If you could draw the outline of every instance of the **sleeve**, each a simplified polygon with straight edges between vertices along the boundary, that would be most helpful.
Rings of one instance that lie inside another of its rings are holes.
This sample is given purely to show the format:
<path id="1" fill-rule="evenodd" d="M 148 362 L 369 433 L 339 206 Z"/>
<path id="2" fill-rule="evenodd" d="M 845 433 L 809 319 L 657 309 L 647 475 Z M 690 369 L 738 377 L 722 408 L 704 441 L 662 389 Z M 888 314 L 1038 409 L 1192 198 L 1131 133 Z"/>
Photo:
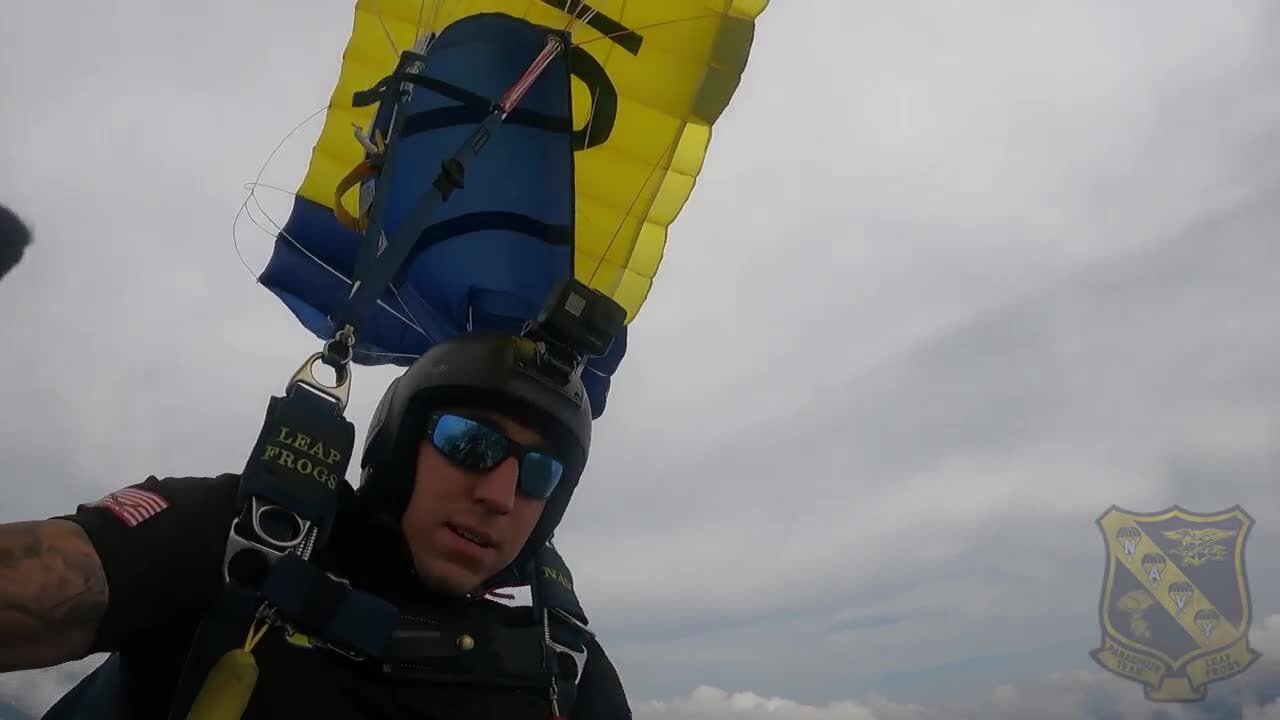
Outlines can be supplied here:
<path id="1" fill-rule="evenodd" d="M 198 621 L 221 586 L 221 562 L 238 492 L 238 475 L 222 475 L 214 477 L 155 478 L 117 490 L 94 502 L 78 506 L 76 512 L 58 517 L 82 526 L 101 560 L 108 586 L 108 605 L 90 652 L 111 652 L 128 648 L 131 642 L 154 636 L 159 631 Z"/>
<path id="2" fill-rule="evenodd" d="M 631 720 L 632 714 L 626 694 L 617 670 L 597 640 L 589 635 L 586 640 L 587 660 L 578 685 L 577 696 L 572 713 L 573 720 Z"/>

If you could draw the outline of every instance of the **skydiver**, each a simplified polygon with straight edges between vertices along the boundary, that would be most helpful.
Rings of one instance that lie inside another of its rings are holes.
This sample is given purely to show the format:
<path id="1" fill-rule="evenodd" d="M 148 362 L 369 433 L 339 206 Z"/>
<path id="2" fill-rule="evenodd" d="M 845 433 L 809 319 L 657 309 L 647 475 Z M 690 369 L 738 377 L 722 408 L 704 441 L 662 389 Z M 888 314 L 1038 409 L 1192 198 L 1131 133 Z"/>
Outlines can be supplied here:
<path id="1" fill-rule="evenodd" d="M 546 552 L 587 461 L 592 418 L 580 380 L 572 375 L 563 388 L 551 388 L 520 370 L 513 349 L 518 338 L 472 334 L 432 348 L 387 389 L 368 431 L 358 490 L 339 480 L 340 503 L 331 538 L 315 562 L 333 580 L 283 588 L 299 597 L 289 617 L 223 592 L 224 558 L 242 474 L 158 479 L 154 476 L 52 519 L 0 525 L 0 672 L 51 666 L 105 651 L 109 658 L 50 709 L 44 718 L 187 718 L 195 696 L 209 683 L 222 693 L 211 670 L 226 648 L 250 648 L 258 669 L 244 711 L 200 716 L 206 718 L 421 718 L 541 719 L 558 716 L 607 720 L 632 717 L 617 671 L 577 611 L 538 615 L 531 607 L 490 600 L 490 590 Z M 400 612 L 384 658 L 354 651 L 373 616 L 336 596 L 338 585 L 369 593 Z M 331 451 L 295 434 L 286 438 L 292 463 L 310 473 Z M 565 570 L 548 569 L 545 574 L 571 591 Z"/>

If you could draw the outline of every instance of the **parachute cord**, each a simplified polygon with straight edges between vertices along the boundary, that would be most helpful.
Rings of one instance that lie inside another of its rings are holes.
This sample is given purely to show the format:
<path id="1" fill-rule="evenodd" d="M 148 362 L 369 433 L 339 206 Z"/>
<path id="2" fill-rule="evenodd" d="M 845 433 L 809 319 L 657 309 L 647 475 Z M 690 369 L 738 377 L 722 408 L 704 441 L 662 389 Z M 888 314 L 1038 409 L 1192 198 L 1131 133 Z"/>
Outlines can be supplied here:
<path id="1" fill-rule="evenodd" d="M 633 198 L 610 241 L 601 253 L 591 275 L 586 283 L 588 287 L 593 287 L 596 276 L 601 269 L 607 256 L 619 237 L 623 228 L 631 217 L 636 205 L 653 178 L 655 173 L 661 165 L 661 162 L 653 164 L 644 182 Z M 663 157 L 669 155 L 675 147 L 679 137 L 672 139 L 663 153 Z M 625 265 L 620 265 L 619 270 L 626 271 Z"/>
<path id="2" fill-rule="evenodd" d="M 543 49 L 521 78 L 504 93 L 498 103 L 503 120 L 515 108 L 532 85 L 556 56 L 564 47 L 562 41 L 558 38 L 553 36 L 548 38 L 547 42 Z"/>
<path id="3" fill-rule="evenodd" d="M 571 31 L 576 23 L 580 22 L 584 24 L 588 23 L 594 16 L 598 12 L 597 8 L 591 7 L 587 8 L 587 12 L 579 18 L 579 13 L 583 10 L 587 0 L 576 0 L 577 6 L 570 12 L 570 6 L 575 0 L 565 0 L 565 7 L 563 11 L 566 15 L 569 15 L 569 19 L 564 28 L 567 31 Z"/>
<path id="4" fill-rule="evenodd" d="M 251 622 L 244 646 L 244 651 L 251 652 L 270 628 L 271 626 L 269 622 L 264 622 L 261 628 L 255 630 L 255 626 L 259 622 L 257 617 Z"/>
<path id="5" fill-rule="evenodd" d="M 712 14 L 701 14 L 692 16 L 667 20 L 634 26 L 626 30 L 609 33 L 604 33 L 599 37 L 574 43 L 577 46 L 583 46 L 611 39 L 625 34 L 629 32 L 637 32 L 654 28 L 699 20 L 716 19 L 720 15 Z"/>
<path id="6" fill-rule="evenodd" d="M 245 184 L 247 193 L 232 222 L 233 247 L 243 266 L 256 283 L 261 283 L 258 274 L 249 265 L 238 242 L 238 223 L 241 216 L 246 216 L 257 227 L 265 233 L 281 236 L 318 265 L 349 285 L 353 284 L 351 280 L 306 249 L 281 227 L 262 206 L 257 195 L 257 188 L 264 187 L 296 197 L 296 193 L 261 181 L 271 162 L 293 135 L 319 115 L 330 109 L 330 105 L 324 105 L 292 128 L 275 146 L 261 165 L 253 181 Z M 393 293 L 404 310 L 403 315 L 379 299 L 376 304 L 424 337 L 430 337 L 393 287 Z M 368 356 L 413 359 L 415 355 L 404 353 L 386 353 L 365 351 Z M 250 202 L 273 229 L 269 231 L 250 209 Z"/>
<path id="7" fill-rule="evenodd" d="M 395 57 L 399 57 L 400 53 L 396 44 L 386 24 L 384 16 L 381 7 L 381 1 L 378 1 L 379 8 L 375 11 L 380 25 Z"/>
<path id="8" fill-rule="evenodd" d="M 595 280 L 603 266 L 606 258 L 616 243 L 641 197 L 653 179 L 656 172 L 661 165 L 661 159 L 670 155 L 676 146 L 680 138 L 674 138 L 664 150 L 659 159 L 651 168 L 639 190 L 637 191 L 609 242 L 599 255 L 586 284 L 590 287 L 594 287 Z M 669 20 L 629 28 L 628 32 L 698 20 L 716 18 L 711 13 Z M 577 0 L 579 9 L 570 13 L 569 4 L 575 0 L 566 0 L 565 14 L 571 14 L 570 26 L 578 19 L 577 14 L 586 0 Z M 575 45 L 580 46 L 608 39 L 622 33 L 604 33 L 601 37 L 574 43 Z M 582 22 L 588 22 L 598 9 L 591 7 L 587 14 L 581 18 Z M 619 265 L 619 271 L 626 272 L 626 265 Z M 588 117 L 588 133 L 593 117 Z M 592 108 L 594 115 L 594 102 Z"/>
<path id="9" fill-rule="evenodd" d="M 445 4 L 446 0 L 437 0 L 434 5 L 434 7 L 428 30 L 438 34 L 442 30 L 438 26 L 439 17 L 442 6 Z"/>
<path id="10" fill-rule="evenodd" d="M 232 227 L 233 245 L 245 268 L 257 279 L 256 273 L 248 266 L 239 247 L 236 226 L 241 216 L 247 213 L 248 205 L 251 199 L 256 203 L 256 188 L 259 184 L 267 168 L 275 156 L 289 139 L 304 126 L 316 117 L 329 109 L 330 105 L 325 105 L 314 112 L 292 129 L 278 142 L 259 169 L 253 183 L 248 184 L 248 192 L 233 220 Z M 263 214 L 269 217 L 264 210 Z M 260 204 L 258 210 L 262 210 Z"/>
<path id="11" fill-rule="evenodd" d="M 352 280 L 313 254 L 294 239 L 276 223 L 257 201 L 255 196 L 254 202 L 267 221 L 274 229 L 274 233 L 286 239 L 296 248 L 319 266 L 340 279 L 348 285 L 352 285 Z M 424 337 L 430 337 L 425 331 L 399 295 L 398 289 L 391 287 L 392 294 L 396 297 L 404 311 L 403 315 L 380 299 L 376 301 L 378 305 Z M 375 356 L 413 358 L 418 356 L 404 353 L 378 353 L 370 351 L 362 351 Z M 247 183 L 247 187 L 255 188 L 259 186 L 280 191 L 292 195 L 296 195 L 288 190 L 267 184 Z M 265 233 L 272 234 L 272 231 L 265 227 L 249 213 L 250 220 Z M 237 252 L 240 256 L 241 262 L 257 281 L 257 277 L 239 252 L 237 243 Z"/>
<path id="12" fill-rule="evenodd" d="M 598 85 L 594 91 L 588 117 L 584 131 L 584 138 L 591 138 L 591 130 L 599 100 L 600 87 Z"/>

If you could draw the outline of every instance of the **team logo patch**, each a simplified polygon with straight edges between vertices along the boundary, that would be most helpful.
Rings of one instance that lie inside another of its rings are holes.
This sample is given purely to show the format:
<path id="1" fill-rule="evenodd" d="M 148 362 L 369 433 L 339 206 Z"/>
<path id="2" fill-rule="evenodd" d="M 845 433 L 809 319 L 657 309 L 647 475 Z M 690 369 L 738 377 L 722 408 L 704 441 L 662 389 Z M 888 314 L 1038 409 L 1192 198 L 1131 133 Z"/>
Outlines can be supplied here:
<path id="1" fill-rule="evenodd" d="M 1103 535 L 1107 564 L 1099 610 L 1102 629 L 1102 645 L 1091 652 L 1091 657 L 1110 672 L 1142 684 L 1146 699 L 1159 702 L 1195 702 L 1207 697 L 1207 685 L 1242 673 L 1261 656 L 1247 644 L 1251 618 L 1250 595 L 1244 565 L 1245 542 L 1254 520 L 1238 506 L 1213 514 L 1195 514 L 1176 506 L 1158 513 L 1134 513 L 1112 506 L 1095 521 Z"/>
<path id="2" fill-rule="evenodd" d="M 128 487 L 110 493 L 91 505 L 95 507 L 105 507 L 129 527 L 133 527 L 167 508 L 170 504 L 164 497 L 153 491 L 136 487 Z"/>

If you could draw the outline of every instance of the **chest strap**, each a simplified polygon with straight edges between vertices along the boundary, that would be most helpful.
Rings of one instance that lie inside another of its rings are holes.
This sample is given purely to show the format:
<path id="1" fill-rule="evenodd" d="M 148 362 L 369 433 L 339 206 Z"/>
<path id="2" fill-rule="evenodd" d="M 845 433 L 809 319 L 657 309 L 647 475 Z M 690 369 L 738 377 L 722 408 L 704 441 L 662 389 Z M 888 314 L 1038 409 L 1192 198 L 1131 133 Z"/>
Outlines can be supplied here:
<path id="1" fill-rule="evenodd" d="M 341 651 L 362 657 L 376 659 L 383 659 L 394 631 L 401 618 L 397 607 L 376 595 L 354 588 L 319 569 L 313 564 L 290 552 L 277 560 L 261 590 L 261 599 L 274 609 L 278 617 L 301 632 L 321 638 Z"/>
<path id="2" fill-rule="evenodd" d="M 267 606 L 273 621 L 284 627 L 287 642 L 340 656 L 351 663 L 352 672 L 368 672 L 399 680 L 501 687 L 518 687 L 551 694 L 556 713 L 568 718 L 586 662 L 589 631 L 571 586 L 562 584 L 564 569 L 551 573 L 536 565 L 540 577 L 555 577 L 561 591 L 548 598 L 536 583 L 533 596 L 542 598 L 519 623 L 515 617 L 495 621 L 492 614 L 480 611 L 432 616 L 404 613 L 386 600 L 352 586 L 289 552 L 272 563 L 267 579 L 257 590 L 233 581 L 227 584 L 214 609 L 200 626 L 170 718 L 181 719 L 215 661 L 230 649 L 243 644 L 246 630 Z"/>

